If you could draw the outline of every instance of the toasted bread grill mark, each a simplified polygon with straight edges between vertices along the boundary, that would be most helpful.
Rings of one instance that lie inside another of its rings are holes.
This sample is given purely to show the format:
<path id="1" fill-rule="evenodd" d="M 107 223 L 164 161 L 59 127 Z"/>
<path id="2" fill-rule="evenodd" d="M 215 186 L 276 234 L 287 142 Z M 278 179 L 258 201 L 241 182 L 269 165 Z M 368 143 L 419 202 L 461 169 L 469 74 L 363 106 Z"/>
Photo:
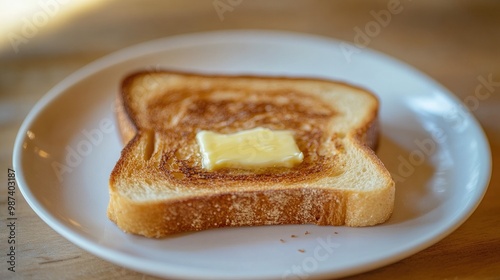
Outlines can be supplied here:
<path id="1" fill-rule="evenodd" d="M 267 91 L 263 92 L 255 91 L 251 92 L 233 88 L 218 89 L 215 91 L 196 91 L 188 89 L 168 91 L 150 100 L 146 109 L 151 113 L 146 116 L 150 117 L 146 122 L 138 125 L 146 129 L 165 130 L 173 128 L 185 131 L 204 130 L 212 130 L 222 133 L 230 133 L 243 127 L 250 128 L 260 125 L 269 124 L 275 128 L 299 130 L 303 126 L 321 120 L 327 120 L 335 114 L 334 110 L 322 101 L 310 95 L 291 90 Z M 245 102 L 241 101 L 242 96 L 246 97 Z M 305 117 L 298 120 L 294 117 Z"/>
<path id="2" fill-rule="evenodd" d="M 264 185 L 280 182 L 284 183 L 313 180 L 326 174 L 333 176 L 341 170 L 341 162 L 334 159 L 335 154 L 321 152 L 325 138 L 336 138 L 336 135 L 325 135 L 326 127 L 335 115 L 335 111 L 320 100 L 296 91 L 286 90 L 260 92 L 256 91 L 250 92 L 228 88 L 215 91 L 177 91 L 167 92 L 150 100 L 147 109 L 151 113 L 145 125 L 147 129 L 154 129 L 168 146 L 168 151 L 164 153 L 159 165 L 164 174 L 164 178 L 172 185 L 193 186 L 204 187 L 208 180 L 213 184 L 237 185 L 244 181 L 249 181 L 255 184 Z M 228 168 L 215 171 L 207 171 L 202 168 L 198 145 L 195 140 L 196 133 L 201 130 L 208 130 L 221 133 L 231 133 L 260 126 L 277 130 L 291 130 L 295 132 L 295 137 L 298 147 L 305 155 L 303 163 L 294 168 L 265 168 L 257 171 L 237 170 Z M 333 148 L 340 149 L 341 143 L 333 141 Z M 307 99 L 307 106 L 302 103 Z M 241 96 L 247 97 L 242 101 Z M 238 97 L 238 102 L 233 101 Z"/>

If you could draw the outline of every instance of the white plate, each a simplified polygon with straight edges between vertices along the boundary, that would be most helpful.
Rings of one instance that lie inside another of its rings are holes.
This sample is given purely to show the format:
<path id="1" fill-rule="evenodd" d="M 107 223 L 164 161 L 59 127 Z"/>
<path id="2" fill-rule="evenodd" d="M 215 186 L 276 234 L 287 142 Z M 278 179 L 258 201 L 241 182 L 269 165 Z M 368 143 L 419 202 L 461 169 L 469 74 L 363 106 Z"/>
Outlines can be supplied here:
<path id="1" fill-rule="evenodd" d="M 307 35 L 264 31 L 226 31 L 172 37 L 143 44 L 123 50 L 92 63 L 65 79 L 48 93 L 33 109 L 24 122 L 17 137 L 14 152 L 14 163 L 20 188 L 28 203 L 43 220 L 60 234 L 82 248 L 102 258 L 131 269 L 159 276 L 182 278 L 248 278 L 339 277 L 367 271 L 405 258 L 435 243 L 449 234 L 467 219 L 477 206 L 486 190 L 491 170 L 490 152 L 484 134 L 476 121 L 451 93 L 425 75 L 394 59 L 367 49 L 360 49 L 349 56 L 336 40 Z M 396 206 L 392 217 L 386 224 L 365 228 L 327 227 L 297 225 L 216 229 L 158 240 L 144 238 L 123 233 L 105 216 L 108 199 L 107 179 L 120 153 L 121 147 L 114 125 L 112 101 L 122 78 L 133 70 L 165 68 L 212 73 L 307 76 L 337 79 L 360 85 L 374 91 L 381 99 L 381 121 L 382 135 L 379 155 L 397 181 Z"/>

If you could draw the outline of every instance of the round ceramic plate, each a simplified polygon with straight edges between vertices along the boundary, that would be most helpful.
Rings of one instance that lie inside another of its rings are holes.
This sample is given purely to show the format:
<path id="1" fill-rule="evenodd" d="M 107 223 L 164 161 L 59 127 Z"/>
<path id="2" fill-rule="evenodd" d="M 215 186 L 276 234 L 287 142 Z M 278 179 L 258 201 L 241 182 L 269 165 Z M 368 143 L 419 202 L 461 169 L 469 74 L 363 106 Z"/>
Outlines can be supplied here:
<path id="1" fill-rule="evenodd" d="M 449 234 L 467 219 L 477 206 L 486 190 L 491 170 L 489 147 L 480 126 L 464 106 L 446 89 L 416 70 L 394 59 L 367 49 L 360 49 L 332 39 L 291 33 L 260 31 L 228 31 L 179 36 L 153 41 L 120 51 L 88 65 L 67 78 L 55 87 L 33 108 L 20 129 L 14 149 L 14 164 L 20 189 L 31 207 L 50 226 L 60 234 L 82 248 L 106 260 L 131 269 L 158 276 L 181 278 L 228 278 L 232 279 L 340 277 L 374 269 L 403 259 L 435 243 Z M 112 103 L 121 81 L 127 74 L 139 70 L 154 70 L 163 68 L 206 73 L 302 76 L 327 78 L 349 82 L 369 89 L 381 98 L 380 118 L 382 133 L 378 154 L 398 184 L 394 213 L 388 222 L 374 227 L 358 228 L 304 225 L 250 227 L 217 229 L 174 236 L 160 240 L 150 239 L 123 233 L 105 216 L 108 200 L 108 177 L 120 154 L 121 146 L 115 126 Z"/>

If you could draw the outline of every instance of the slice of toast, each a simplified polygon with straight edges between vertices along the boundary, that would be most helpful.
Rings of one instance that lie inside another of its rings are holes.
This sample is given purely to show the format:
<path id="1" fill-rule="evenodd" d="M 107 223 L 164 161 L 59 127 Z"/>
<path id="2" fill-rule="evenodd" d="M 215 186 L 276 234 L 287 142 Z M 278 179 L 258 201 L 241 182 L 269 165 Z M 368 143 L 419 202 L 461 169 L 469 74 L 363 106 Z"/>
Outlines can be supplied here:
<path id="1" fill-rule="evenodd" d="M 365 90 L 342 83 L 318 79 L 236 76 L 211 76 L 171 72 L 140 72 L 127 77 L 122 83 L 122 90 L 117 99 L 117 117 L 121 134 L 125 147 L 110 177 L 108 217 L 124 231 L 149 237 L 162 237 L 175 233 L 230 226 L 246 226 L 288 224 L 300 224 L 369 226 L 385 222 L 390 216 L 394 206 L 395 185 L 389 173 L 372 150 L 376 147 L 378 135 L 377 115 L 379 103 L 375 96 Z M 273 167 L 250 170 L 227 168 L 211 171 L 203 170 L 199 146 L 195 138 L 198 131 L 205 130 L 227 134 L 256 127 L 293 131 L 297 145 L 304 155 L 302 163 L 292 168 Z"/>

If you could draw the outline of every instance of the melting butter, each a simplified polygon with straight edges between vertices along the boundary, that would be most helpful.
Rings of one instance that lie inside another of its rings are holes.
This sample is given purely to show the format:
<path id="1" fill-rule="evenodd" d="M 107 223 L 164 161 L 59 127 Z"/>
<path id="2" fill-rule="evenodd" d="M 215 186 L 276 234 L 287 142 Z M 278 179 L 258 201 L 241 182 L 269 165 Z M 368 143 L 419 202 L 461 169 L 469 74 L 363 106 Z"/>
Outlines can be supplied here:
<path id="1" fill-rule="evenodd" d="M 292 131 L 286 130 L 271 130 L 266 128 L 258 127 L 257 128 L 246 130 L 231 134 L 221 134 L 210 131 L 201 131 L 197 133 L 196 138 L 199 145 L 202 158 L 202 167 L 208 170 L 215 170 L 226 167 L 231 168 L 252 169 L 268 167 L 286 167 L 290 168 L 302 162 L 304 156 L 296 144 Z"/>

